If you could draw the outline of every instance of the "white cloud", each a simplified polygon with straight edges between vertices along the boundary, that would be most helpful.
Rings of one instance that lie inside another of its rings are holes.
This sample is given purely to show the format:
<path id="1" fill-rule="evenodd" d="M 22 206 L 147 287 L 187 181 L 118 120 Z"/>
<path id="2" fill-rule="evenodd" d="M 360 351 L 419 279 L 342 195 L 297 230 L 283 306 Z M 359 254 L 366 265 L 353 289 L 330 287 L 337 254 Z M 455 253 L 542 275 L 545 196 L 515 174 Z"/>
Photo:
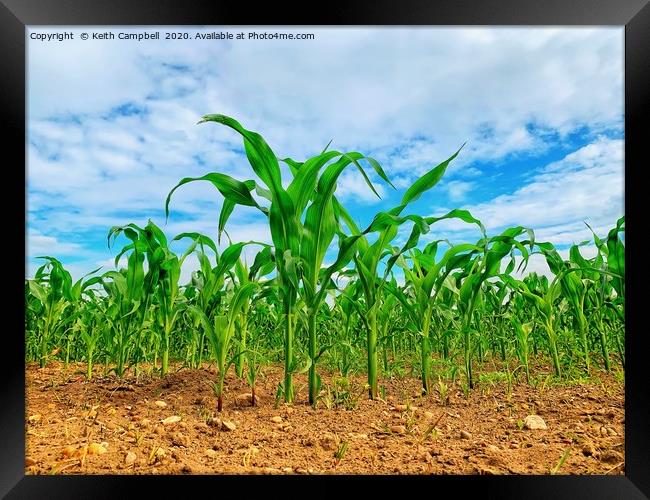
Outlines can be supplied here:
<path id="1" fill-rule="evenodd" d="M 514 277 L 521 279 L 525 276 L 533 272 L 537 273 L 539 275 L 546 275 L 551 281 L 555 276 L 551 271 L 544 256 L 536 253 L 536 254 L 530 256 L 525 269 L 517 270 L 522 260 L 520 256 L 515 256 L 515 269 L 513 273 Z M 595 245 L 580 246 L 580 252 L 583 258 L 590 259 L 596 256 L 598 252 Z M 557 251 L 564 260 L 569 259 L 569 250 L 567 249 Z M 509 258 L 507 258 L 502 260 L 501 271 L 504 271 L 509 262 Z"/>
<path id="2" fill-rule="evenodd" d="M 342 201 L 353 200 L 358 203 L 369 204 L 376 203 L 380 200 L 367 184 L 359 171 L 350 169 L 341 174 L 337 182 L 336 196 Z M 379 196 L 383 198 L 387 192 L 381 183 L 373 182 L 374 187 Z"/>
<path id="3" fill-rule="evenodd" d="M 316 32 L 316 41 L 224 42 L 190 40 L 185 42 L 80 41 L 45 43 L 28 40 L 28 203 L 30 227 L 55 238 L 66 232 L 105 233 L 110 226 L 159 215 L 168 192 L 181 178 L 218 170 L 244 180 L 256 177 L 241 152 L 241 137 L 224 126 L 195 123 L 205 113 L 226 113 L 265 137 L 278 156 L 300 160 L 317 153 L 333 138 L 332 150 L 355 150 L 375 156 L 400 190 L 469 141 L 446 175 L 451 200 L 462 200 L 482 172 L 471 162 L 501 160 L 513 154 L 540 152 L 584 126 L 593 131 L 621 128 L 623 105 L 623 28 L 610 28 L 375 28 L 278 28 L 273 31 Z M 612 186 L 623 186 L 620 171 L 609 170 L 611 153 L 602 141 L 561 165 L 562 175 L 551 166 L 519 191 L 485 206 L 489 225 L 505 224 L 519 209 L 525 217 L 520 222 L 547 228 L 553 237 L 567 239 L 572 226 L 564 233 L 550 229 L 589 216 L 597 227 L 610 223 L 607 215 L 597 215 L 620 200 L 588 178 L 585 170 Z M 222 197 L 211 185 L 195 183 L 180 188 L 174 195 L 169 230 L 184 228 L 216 235 L 216 221 Z M 229 226 L 232 235 L 269 241 L 261 214 L 237 209 Z M 368 205 L 378 200 L 356 173 L 346 171 L 339 180 L 338 195 Z M 540 211 L 539 193 L 552 199 L 550 206 Z M 375 183 L 382 197 L 393 190 Z M 569 185 L 566 200 L 556 191 Z M 54 29 L 33 28 L 29 31 L 50 32 Z M 75 34 L 89 29 L 69 27 Z M 138 28 L 118 28 L 114 31 L 134 31 Z"/>
<path id="4" fill-rule="evenodd" d="M 623 158 L 624 144 L 622 140 L 602 138 L 568 155 L 560 161 L 550 164 L 527 183 L 512 193 L 499 196 L 486 202 L 466 208 L 479 217 L 488 229 L 494 230 L 510 225 L 521 225 L 533 228 L 541 239 L 547 239 L 556 244 L 578 243 L 581 239 L 591 239 L 591 233 L 582 221 L 586 221 L 596 229 L 611 228 L 624 212 L 623 194 L 624 190 L 624 165 Z"/>
<path id="5" fill-rule="evenodd" d="M 450 200 L 455 202 L 462 201 L 466 198 L 467 193 L 474 187 L 474 183 L 470 182 L 462 181 L 452 181 L 446 184 L 447 188 L 449 197 Z"/>
<path id="6" fill-rule="evenodd" d="M 57 237 L 45 235 L 37 231 L 30 230 L 28 234 L 27 255 L 30 257 L 34 257 L 44 255 L 54 256 L 61 255 L 73 255 L 78 252 L 81 248 L 79 244 L 60 241 Z"/>

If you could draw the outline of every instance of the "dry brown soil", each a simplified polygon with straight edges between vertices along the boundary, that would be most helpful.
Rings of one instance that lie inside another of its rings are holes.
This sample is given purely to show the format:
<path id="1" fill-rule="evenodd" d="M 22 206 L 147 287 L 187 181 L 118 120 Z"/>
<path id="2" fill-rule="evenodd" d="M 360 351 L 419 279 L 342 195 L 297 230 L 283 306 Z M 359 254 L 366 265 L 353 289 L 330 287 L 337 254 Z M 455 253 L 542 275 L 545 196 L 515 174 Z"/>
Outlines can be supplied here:
<path id="1" fill-rule="evenodd" d="M 458 385 L 449 387 L 449 404 L 443 405 L 438 393 L 423 398 L 419 394 L 420 382 L 414 378 L 383 380 L 388 401 L 371 401 L 364 390 L 364 376 L 353 376 L 347 404 L 340 395 L 339 402 L 351 409 L 328 407 L 325 397 L 315 411 L 307 403 L 306 376 L 295 376 L 296 401 L 295 405 L 275 404 L 276 387 L 283 375 L 280 367 L 265 368 L 257 384 L 257 406 L 250 406 L 248 385 L 231 374 L 227 378 L 223 414 L 216 415 L 214 395 L 207 381 L 215 379 L 214 369 L 180 370 L 163 378 L 145 375 L 120 380 L 97 372 L 92 382 L 84 379 L 82 363 L 67 368 L 54 362 L 42 370 L 30 363 L 26 370 L 26 474 L 478 474 L 549 474 L 566 451 L 568 455 L 558 474 L 624 474 L 624 384 L 601 372 L 592 383 L 532 388 L 524 384 L 516 385 L 509 396 L 505 383 L 483 383 L 466 398 Z M 527 415 L 541 415 L 548 429 L 528 430 L 522 425 Z M 332 383 L 331 376 L 323 375 L 324 386 Z"/>

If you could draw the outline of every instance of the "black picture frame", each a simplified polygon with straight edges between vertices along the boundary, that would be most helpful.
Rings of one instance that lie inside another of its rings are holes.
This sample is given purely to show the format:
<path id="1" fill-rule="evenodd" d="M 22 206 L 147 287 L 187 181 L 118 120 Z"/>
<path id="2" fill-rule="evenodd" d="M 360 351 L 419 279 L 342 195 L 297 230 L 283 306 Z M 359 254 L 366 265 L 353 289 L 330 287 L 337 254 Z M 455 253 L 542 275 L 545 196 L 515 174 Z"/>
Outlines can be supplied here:
<path id="1" fill-rule="evenodd" d="M 486 0 L 344 2 L 340 0 L 320 6 L 305 3 L 300 7 L 274 2 L 255 4 L 218 1 L 144 0 L 0 0 L 0 76 L 0 99 L 2 103 L 4 208 L 7 219 L 3 225 L 4 250 L 13 250 L 5 273 L 13 285 L 8 295 L 19 304 L 5 305 L 4 314 L 13 321 L 3 323 L 3 351 L 0 382 L 3 406 L 0 416 L 0 494 L 9 498 L 107 498 L 141 489 L 147 495 L 159 497 L 187 495 L 191 488 L 205 488 L 208 494 L 224 494 L 224 488 L 236 488 L 242 495 L 251 495 L 251 488 L 278 486 L 266 493 L 304 494 L 314 490 L 315 482 L 327 482 L 333 496 L 361 485 L 367 495 L 373 490 L 391 487 L 408 495 L 419 494 L 408 487 L 422 488 L 425 495 L 480 495 L 480 499 L 497 498 L 638 499 L 650 497 L 650 427 L 649 394 L 646 380 L 639 292 L 643 280 L 640 263 L 641 206 L 643 195 L 642 169 L 648 161 L 643 149 L 647 140 L 643 132 L 650 107 L 650 7 L 647 0 Z M 625 403 L 626 417 L 625 476 L 469 476 L 349 477 L 188 476 L 25 476 L 25 394 L 24 337 L 18 334 L 24 323 L 24 305 L 19 287 L 25 287 L 21 267 L 10 263 L 25 256 L 15 242 L 25 239 L 25 227 L 20 223 L 21 197 L 10 197 L 25 187 L 25 94 L 25 27 L 32 25 L 320 25 L 598 25 L 625 26 L 625 167 L 626 256 L 629 268 L 626 325 L 626 376 Z M 287 481 L 296 483 L 287 491 Z"/>

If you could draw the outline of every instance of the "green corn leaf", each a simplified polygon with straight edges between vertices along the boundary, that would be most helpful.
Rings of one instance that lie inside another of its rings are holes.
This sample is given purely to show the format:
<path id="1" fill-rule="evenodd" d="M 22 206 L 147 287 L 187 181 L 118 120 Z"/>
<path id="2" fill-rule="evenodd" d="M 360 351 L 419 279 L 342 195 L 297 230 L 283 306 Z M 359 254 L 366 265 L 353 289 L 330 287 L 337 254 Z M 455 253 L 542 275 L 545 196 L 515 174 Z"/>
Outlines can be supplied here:
<path id="1" fill-rule="evenodd" d="M 214 172 L 200 177 L 188 177 L 184 178 L 171 190 L 167 196 L 165 204 L 165 209 L 166 219 L 169 215 L 169 204 L 173 193 L 181 186 L 191 182 L 204 181 L 208 181 L 216 187 L 225 198 L 236 204 L 255 207 L 259 208 L 259 206 L 252 196 L 246 183 L 237 180 L 225 174 Z"/>
<path id="2" fill-rule="evenodd" d="M 464 146 L 464 143 L 453 155 L 430 171 L 425 174 L 416 181 L 412 186 L 408 188 L 401 201 L 401 205 L 405 207 L 407 205 L 415 201 L 426 191 L 430 189 L 438 183 L 443 176 L 450 162 L 457 156 Z"/>

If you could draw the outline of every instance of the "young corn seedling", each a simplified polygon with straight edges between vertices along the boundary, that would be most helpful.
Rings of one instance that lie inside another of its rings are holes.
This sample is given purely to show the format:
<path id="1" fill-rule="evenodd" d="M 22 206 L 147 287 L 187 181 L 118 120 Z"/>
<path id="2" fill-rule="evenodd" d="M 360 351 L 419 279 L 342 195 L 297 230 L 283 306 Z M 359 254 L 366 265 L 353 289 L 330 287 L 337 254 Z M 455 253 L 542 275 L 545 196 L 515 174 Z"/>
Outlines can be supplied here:
<path id="1" fill-rule="evenodd" d="M 347 451 L 349 444 L 348 440 L 341 443 L 341 444 L 335 453 L 335 464 L 338 465 L 344 457 Z"/>
<path id="2" fill-rule="evenodd" d="M 234 362 L 234 358 L 228 359 L 231 343 L 234 333 L 235 321 L 242 308 L 251 295 L 255 293 L 259 285 L 253 282 L 244 284 L 236 289 L 232 298 L 226 315 L 216 315 L 212 322 L 202 310 L 192 305 L 190 309 L 200 320 L 212 347 L 214 358 L 216 362 L 218 371 L 217 381 L 212 385 L 217 399 L 217 411 L 221 412 L 223 408 L 223 387 L 226 374 L 229 367 Z"/>
<path id="3" fill-rule="evenodd" d="M 554 475 L 558 473 L 560 469 L 563 465 L 570 454 L 571 450 L 571 448 L 567 448 L 562 455 L 560 459 L 556 465 L 549 471 L 550 475 Z"/>

